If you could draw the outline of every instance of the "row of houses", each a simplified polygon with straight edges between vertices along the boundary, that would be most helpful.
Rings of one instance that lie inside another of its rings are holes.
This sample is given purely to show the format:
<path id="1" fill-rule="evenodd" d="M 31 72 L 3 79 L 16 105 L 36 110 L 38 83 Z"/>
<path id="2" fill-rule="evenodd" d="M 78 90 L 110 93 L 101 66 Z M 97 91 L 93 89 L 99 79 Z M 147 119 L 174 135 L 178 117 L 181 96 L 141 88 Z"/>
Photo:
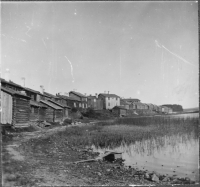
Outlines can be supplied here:
<path id="1" fill-rule="evenodd" d="M 164 106 L 160 107 L 152 104 L 147 104 L 141 103 L 139 99 L 121 99 L 118 95 L 107 93 L 103 93 L 92 95 L 87 96 L 78 92 L 70 91 L 68 95 L 64 95 L 58 94 L 54 95 L 44 91 L 44 86 L 40 86 L 40 91 L 34 90 L 15 83 L 9 80 L 1 79 L 1 104 L 2 108 L 1 117 L 1 124 L 12 124 L 15 126 L 22 126 L 26 125 L 30 121 L 37 121 L 60 122 L 64 120 L 69 117 L 71 113 L 71 109 L 75 108 L 80 111 L 84 111 L 88 108 L 92 108 L 95 110 L 112 110 L 121 116 L 127 116 L 127 110 L 131 111 L 138 110 L 149 110 L 166 113 L 170 113 L 171 111 L 168 107 Z"/>

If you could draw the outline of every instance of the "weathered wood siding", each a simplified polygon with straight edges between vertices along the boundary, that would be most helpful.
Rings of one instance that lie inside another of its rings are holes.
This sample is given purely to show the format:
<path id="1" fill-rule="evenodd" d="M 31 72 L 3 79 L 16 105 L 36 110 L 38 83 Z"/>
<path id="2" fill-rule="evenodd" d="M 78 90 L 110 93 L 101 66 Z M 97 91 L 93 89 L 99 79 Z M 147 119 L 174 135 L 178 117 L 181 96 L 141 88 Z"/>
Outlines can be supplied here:
<path id="1" fill-rule="evenodd" d="M 51 122 L 53 122 L 54 118 L 54 109 L 53 109 L 49 107 L 46 109 L 46 111 L 45 120 Z"/>
<path id="2" fill-rule="evenodd" d="M 13 104 L 14 104 L 13 107 L 14 111 L 15 125 L 20 124 L 28 123 L 30 118 L 30 102 L 29 100 L 18 97 L 15 97 Z"/>
<path id="3" fill-rule="evenodd" d="M 41 121 L 45 121 L 46 111 L 46 109 L 44 108 L 39 108 L 39 120 Z"/>
<path id="4" fill-rule="evenodd" d="M 126 110 L 122 109 L 120 109 L 120 116 L 126 116 L 127 114 Z"/>
<path id="5" fill-rule="evenodd" d="M 8 124 L 6 123 L 11 124 L 12 122 L 13 106 L 13 100 L 12 96 L 2 91 L 1 92 L 1 105 L 2 109 L 1 118 L 1 123 L 4 124 Z"/>
<path id="6" fill-rule="evenodd" d="M 31 106 L 30 111 L 30 121 L 35 121 L 39 120 L 39 109 L 40 108 Z"/>
<path id="7" fill-rule="evenodd" d="M 63 110 L 55 110 L 55 122 L 58 122 L 63 120 Z"/>

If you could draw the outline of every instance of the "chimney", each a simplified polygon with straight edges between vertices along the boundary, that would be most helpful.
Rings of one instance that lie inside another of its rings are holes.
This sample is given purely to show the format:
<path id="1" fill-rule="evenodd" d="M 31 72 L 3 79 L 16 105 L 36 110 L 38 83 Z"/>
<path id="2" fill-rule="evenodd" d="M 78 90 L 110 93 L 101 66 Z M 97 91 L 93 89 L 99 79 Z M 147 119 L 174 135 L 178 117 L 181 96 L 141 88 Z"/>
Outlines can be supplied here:
<path id="1" fill-rule="evenodd" d="M 108 93 L 109 95 L 109 90 Z"/>
<path id="2" fill-rule="evenodd" d="M 10 71 L 7 67 L 5 74 L 5 79 L 6 81 L 10 81 Z"/>
<path id="3" fill-rule="evenodd" d="M 106 93 L 106 91 L 103 92 Z"/>
<path id="4" fill-rule="evenodd" d="M 98 94 L 96 92 L 95 96 L 96 94 L 96 98 L 98 98 Z"/>
<path id="5" fill-rule="evenodd" d="M 44 94 L 44 88 L 41 84 L 40 89 L 40 93 L 43 94 Z"/>
<path id="6" fill-rule="evenodd" d="M 21 80 L 21 86 L 24 87 L 25 87 L 25 77 L 22 77 Z"/>
<path id="7" fill-rule="evenodd" d="M 85 95 L 86 96 L 87 96 L 86 92 Z"/>

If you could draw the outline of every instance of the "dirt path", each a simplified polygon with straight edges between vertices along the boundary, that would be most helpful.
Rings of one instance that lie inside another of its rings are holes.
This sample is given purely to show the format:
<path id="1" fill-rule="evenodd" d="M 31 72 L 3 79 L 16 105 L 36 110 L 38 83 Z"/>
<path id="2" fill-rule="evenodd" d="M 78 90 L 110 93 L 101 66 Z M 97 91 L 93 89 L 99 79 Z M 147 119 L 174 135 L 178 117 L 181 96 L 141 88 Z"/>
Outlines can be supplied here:
<path id="1" fill-rule="evenodd" d="M 9 141 L 8 143 L 3 145 L 3 155 L 4 155 L 2 160 L 4 164 L 3 167 L 3 185 L 6 186 L 15 186 L 21 184 L 20 180 L 20 176 L 25 174 L 27 179 L 31 178 L 32 181 L 36 184 L 40 186 L 53 186 L 80 185 L 84 185 L 88 184 L 84 182 L 84 179 L 82 179 L 72 176 L 67 170 L 63 171 L 62 168 L 59 172 L 49 171 L 49 167 L 51 167 L 51 165 L 46 165 L 43 167 L 39 167 L 39 166 L 34 169 L 30 169 L 34 165 L 36 165 L 36 167 L 41 160 L 38 158 L 39 160 L 30 156 L 24 155 L 24 154 L 19 148 L 22 142 L 26 142 L 30 139 L 39 138 L 43 138 L 51 135 L 59 131 L 64 131 L 64 130 L 69 127 L 63 126 L 62 127 L 58 127 L 51 129 L 45 130 L 47 129 L 43 129 L 39 131 L 31 132 L 27 132 L 21 133 L 20 137 L 15 137 L 14 136 L 13 141 Z M 14 171 L 16 170 L 15 166 L 17 167 L 21 167 L 21 165 L 25 165 L 24 170 L 22 173 Z M 31 183 L 26 182 L 24 186 L 30 185 L 30 187 L 32 183 Z M 23 182 L 22 181 L 22 185 L 23 187 Z"/>

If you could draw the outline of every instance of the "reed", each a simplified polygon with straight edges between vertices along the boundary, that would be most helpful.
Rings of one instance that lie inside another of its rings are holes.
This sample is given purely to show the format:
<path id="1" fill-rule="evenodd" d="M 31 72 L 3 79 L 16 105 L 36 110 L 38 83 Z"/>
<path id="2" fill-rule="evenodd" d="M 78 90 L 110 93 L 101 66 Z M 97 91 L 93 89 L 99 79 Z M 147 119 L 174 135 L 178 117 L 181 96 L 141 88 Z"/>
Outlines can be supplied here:
<path id="1" fill-rule="evenodd" d="M 173 119 L 160 117 L 154 117 L 150 118 L 121 118 L 116 121 L 112 123 L 101 123 L 93 125 L 89 125 L 80 127 L 70 127 L 63 131 L 59 132 L 44 139 L 32 140 L 35 142 L 33 147 L 35 151 L 37 151 L 37 147 L 45 144 L 46 149 L 49 146 L 55 145 L 58 147 L 64 147 L 67 145 L 74 146 L 78 146 L 82 147 L 95 145 L 95 147 L 106 148 L 106 147 L 113 148 L 117 147 L 123 144 L 129 145 L 137 141 L 144 140 L 166 136 L 189 134 L 192 133 L 195 138 L 198 138 L 198 129 L 199 119 L 193 118 L 187 118 L 185 119 L 181 118 L 177 118 Z"/>

